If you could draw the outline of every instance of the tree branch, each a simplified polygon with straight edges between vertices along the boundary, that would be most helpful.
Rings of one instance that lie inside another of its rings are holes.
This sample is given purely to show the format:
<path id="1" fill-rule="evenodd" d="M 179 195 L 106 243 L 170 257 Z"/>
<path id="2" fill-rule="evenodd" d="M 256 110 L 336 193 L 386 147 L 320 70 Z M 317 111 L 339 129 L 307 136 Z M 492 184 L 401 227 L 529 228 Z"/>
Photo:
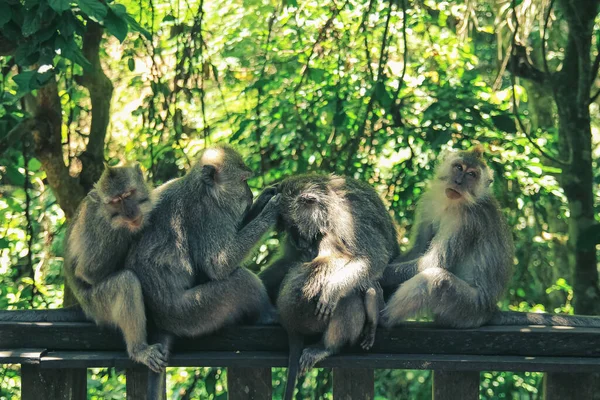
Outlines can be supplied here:
<path id="1" fill-rule="evenodd" d="M 105 74 L 102 68 L 99 55 L 100 45 L 103 35 L 103 28 L 98 24 L 88 20 L 83 38 L 82 52 L 91 65 L 90 69 L 84 71 L 83 75 L 77 81 L 89 91 L 92 108 L 92 119 L 88 143 L 85 152 L 79 156 L 82 163 L 82 171 L 80 177 L 81 183 L 86 191 L 90 190 L 103 171 L 104 151 L 105 140 L 110 117 L 110 106 L 113 90 L 112 82 Z"/>

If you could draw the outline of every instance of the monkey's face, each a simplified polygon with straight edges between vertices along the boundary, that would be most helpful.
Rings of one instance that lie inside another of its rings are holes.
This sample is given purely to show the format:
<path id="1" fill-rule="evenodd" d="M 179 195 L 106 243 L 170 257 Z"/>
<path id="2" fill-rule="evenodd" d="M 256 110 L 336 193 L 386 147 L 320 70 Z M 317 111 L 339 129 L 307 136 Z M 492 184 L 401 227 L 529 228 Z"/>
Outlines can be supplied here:
<path id="1" fill-rule="evenodd" d="M 105 213 L 114 229 L 126 229 L 132 232 L 136 232 L 142 228 L 152 208 L 152 204 L 148 188 L 145 183 L 141 169 L 138 166 L 134 167 L 115 167 L 106 169 L 95 188 L 97 200 L 102 203 Z"/>
<path id="2" fill-rule="evenodd" d="M 437 178 L 441 185 L 439 190 L 443 190 L 447 201 L 456 204 L 471 204 L 477 201 L 481 196 L 487 192 L 491 181 L 491 172 L 481 157 L 481 153 L 472 151 L 467 152 L 461 152 L 448 158 L 439 168 Z"/>

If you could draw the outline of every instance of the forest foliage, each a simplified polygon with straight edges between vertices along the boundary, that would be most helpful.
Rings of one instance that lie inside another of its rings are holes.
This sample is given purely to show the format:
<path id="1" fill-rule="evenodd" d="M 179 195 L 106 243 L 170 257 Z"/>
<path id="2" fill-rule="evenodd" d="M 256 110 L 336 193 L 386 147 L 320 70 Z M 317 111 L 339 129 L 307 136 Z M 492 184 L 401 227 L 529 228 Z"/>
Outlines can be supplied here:
<path id="1" fill-rule="evenodd" d="M 309 171 L 343 174 L 365 180 L 377 189 L 396 221 L 406 247 L 416 205 L 440 153 L 450 148 L 467 148 L 477 141 L 484 145 L 496 177 L 493 187 L 513 232 L 516 248 L 514 277 L 501 306 L 506 309 L 600 314 L 598 263 L 600 235 L 600 159 L 599 106 L 600 25 L 598 0 L 411 0 L 237 0 L 225 2 L 202 0 L 0 0 L 0 308 L 58 308 L 63 302 L 62 243 L 69 218 L 101 172 L 104 164 L 140 162 L 153 185 L 184 174 L 201 148 L 220 141 L 235 144 L 256 174 L 250 183 L 255 193 L 281 177 Z M 169 383 L 171 398 L 226 398 L 225 369 L 214 368 L 170 370 Z M 381 398 L 430 398 L 431 380 L 428 371 L 397 371 L 377 370 L 376 393 Z M 481 396 L 487 398 L 539 397 L 541 374 L 482 373 Z M 124 398 L 124 377 L 115 370 L 93 370 L 88 377 L 91 398 Z M 301 396 L 331 398 L 331 378 L 329 370 L 313 370 L 302 382 Z M 272 259 L 280 242 L 273 232 L 248 260 L 248 267 L 258 272 Z M 5 367 L 0 376 L 0 397 L 18 398 L 18 368 Z M 273 374 L 275 393 L 282 391 L 283 369 Z"/>

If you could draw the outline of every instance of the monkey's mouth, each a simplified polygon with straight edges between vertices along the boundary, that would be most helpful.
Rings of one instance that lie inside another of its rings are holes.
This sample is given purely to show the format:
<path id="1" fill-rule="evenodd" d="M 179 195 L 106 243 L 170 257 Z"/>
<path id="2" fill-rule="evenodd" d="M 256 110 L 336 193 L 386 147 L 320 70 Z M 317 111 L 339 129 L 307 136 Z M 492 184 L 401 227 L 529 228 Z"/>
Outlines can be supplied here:
<path id="1" fill-rule="evenodd" d="M 462 197 L 462 194 L 456 190 L 451 188 L 446 188 L 445 191 L 447 197 L 454 200 L 458 199 Z"/>
<path id="2" fill-rule="evenodd" d="M 135 219 L 127 221 L 131 228 L 137 229 L 138 228 L 142 225 L 143 220 L 143 216 L 140 215 Z"/>

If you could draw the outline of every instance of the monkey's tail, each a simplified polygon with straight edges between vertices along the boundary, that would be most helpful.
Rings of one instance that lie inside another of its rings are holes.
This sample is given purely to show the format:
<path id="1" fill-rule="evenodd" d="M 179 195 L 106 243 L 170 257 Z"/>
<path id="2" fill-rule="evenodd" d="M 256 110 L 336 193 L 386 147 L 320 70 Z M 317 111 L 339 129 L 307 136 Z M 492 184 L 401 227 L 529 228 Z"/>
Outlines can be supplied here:
<path id="1" fill-rule="evenodd" d="M 304 340 L 303 336 L 290 333 L 288 336 L 289 340 L 289 355 L 287 376 L 287 380 L 285 389 L 284 400 L 292 400 L 298 376 L 300 359 L 303 348 Z"/>
<path id="2" fill-rule="evenodd" d="M 0 322 L 85 322 L 89 321 L 82 309 L 78 306 L 73 306 L 59 309 L 37 310 L 0 310 Z"/>
<path id="3" fill-rule="evenodd" d="M 497 311 L 492 318 L 486 325 L 519 325 L 517 326 L 529 325 L 562 326 L 596 328 L 600 328 L 600 317 L 596 317 L 575 315 L 568 315 L 526 312 L 504 311 Z"/>

